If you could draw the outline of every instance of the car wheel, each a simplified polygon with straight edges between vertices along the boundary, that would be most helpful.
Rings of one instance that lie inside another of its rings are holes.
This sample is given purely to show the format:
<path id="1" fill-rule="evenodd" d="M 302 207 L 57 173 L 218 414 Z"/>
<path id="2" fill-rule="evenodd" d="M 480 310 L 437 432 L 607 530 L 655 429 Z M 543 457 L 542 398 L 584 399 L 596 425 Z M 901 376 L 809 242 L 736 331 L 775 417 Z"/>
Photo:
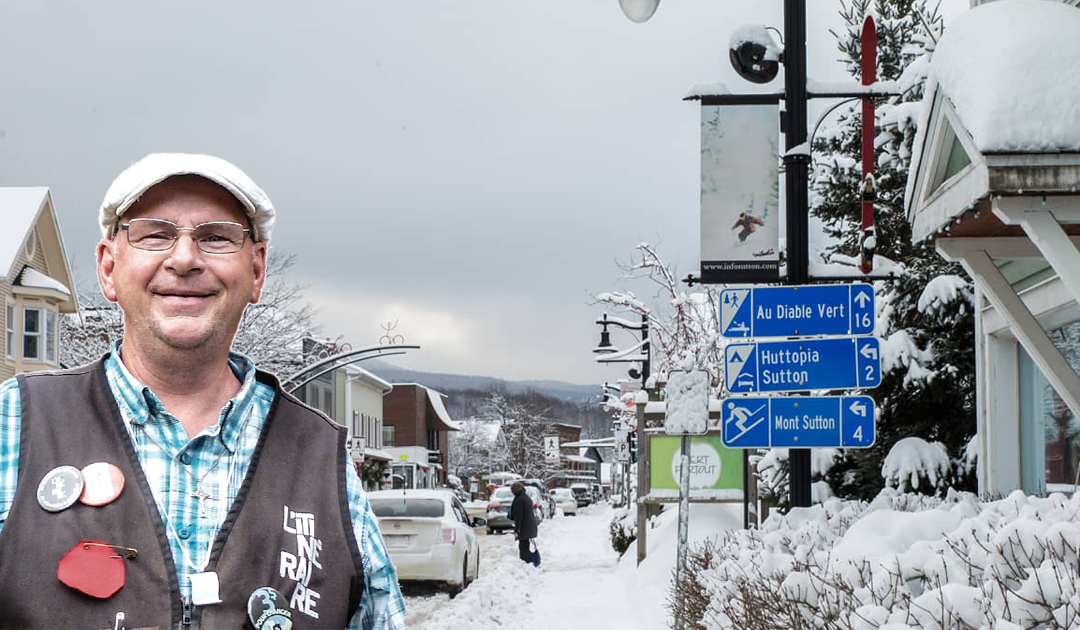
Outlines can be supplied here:
<path id="1" fill-rule="evenodd" d="M 466 553 L 462 566 L 462 570 L 460 582 L 456 585 L 452 583 L 448 584 L 449 588 L 449 595 L 452 600 L 454 598 L 468 586 L 468 557 Z"/>
<path id="2" fill-rule="evenodd" d="M 486 530 L 487 535 L 494 535 L 495 531 L 490 527 L 489 526 Z"/>

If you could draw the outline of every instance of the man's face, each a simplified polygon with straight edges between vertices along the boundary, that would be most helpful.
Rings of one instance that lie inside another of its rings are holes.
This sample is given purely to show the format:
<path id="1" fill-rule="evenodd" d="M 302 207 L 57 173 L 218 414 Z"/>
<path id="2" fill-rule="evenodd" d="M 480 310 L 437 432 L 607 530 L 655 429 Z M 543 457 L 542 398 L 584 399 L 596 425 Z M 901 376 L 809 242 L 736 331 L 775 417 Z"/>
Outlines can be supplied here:
<path id="1" fill-rule="evenodd" d="M 102 239 L 97 248 L 97 267 L 100 285 L 106 298 L 119 304 L 124 313 L 125 335 L 143 349 L 156 343 L 175 349 L 230 346 L 245 306 L 258 301 L 265 277 L 266 243 L 253 243 L 249 235 L 241 251 L 228 254 L 205 253 L 198 248 L 189 231 L 182 231 L 172 248 L 166 251 L 144 251 L 131 246 L 125 233 L 118 233 L 114 240 Z M 150 188 L 121 218 L 121 224 L 136 218 L 167 219 L 182 228 L 213 221 L 229 221 L 248 226 L 247 218 L 238 200 L 223 188 L 201 177 L 181 176 L 170 178 Z"/>

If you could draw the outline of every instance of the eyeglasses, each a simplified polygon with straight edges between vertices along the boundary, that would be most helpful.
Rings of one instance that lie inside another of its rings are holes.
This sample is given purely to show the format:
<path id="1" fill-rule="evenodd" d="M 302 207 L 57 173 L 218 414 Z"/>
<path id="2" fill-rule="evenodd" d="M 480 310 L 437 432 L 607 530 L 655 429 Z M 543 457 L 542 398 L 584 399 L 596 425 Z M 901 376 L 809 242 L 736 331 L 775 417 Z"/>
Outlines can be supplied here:
<path id="1" fill-rule="evenodd" d="M 238 252 L 243 248 L 250 230 L 237 223 L 220 221 L 203 223 L 191 228 L 182 228 L 167 220 L 146 218 L 139 218 L 120 225 L 121 229 L 127 232 L 127 238 L 130 245 L 135 248 L 146 251 L 167 251 L 174 246 L 182 231 L 190 231 L 195 244 L 202 252 L 212 254 L 226 254 Z"/>

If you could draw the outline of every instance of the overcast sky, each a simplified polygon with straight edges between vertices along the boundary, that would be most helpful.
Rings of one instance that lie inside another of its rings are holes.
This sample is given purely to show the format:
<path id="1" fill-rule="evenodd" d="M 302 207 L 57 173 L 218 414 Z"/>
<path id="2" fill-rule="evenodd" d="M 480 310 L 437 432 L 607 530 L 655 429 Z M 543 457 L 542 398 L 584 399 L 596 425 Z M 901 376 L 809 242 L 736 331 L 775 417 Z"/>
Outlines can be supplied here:
<path id="1" fill-rule="evenodd" d="M 154 151 L 210 153 L 234 162 L 267 191 L 279 214 L 271 248 L 299 256 L 291 277 L 306 287 L 325 334 L 361 346 L 377 342 L 386 321 L 400 321 L 396 332 L 424 347 L 397 362 L 404 367 L 516 379 L 546 378 L 588 383 L 623 377 L 624 368 L 595 365 L 590 350 L 599 339 L 590 295 L 620 286 L 614 259 L 626 260 L 640 241 L 660 242 L 660 252 L 678 266 L 680 277 L 698 270 L 699 106 L 680 101 L 691 83 L 725 81 L 734 92 L 752 89 L 730 69 L 726 47 L 731 30 L 749 21 L 782 27 L 781 0 L 665 0 L 651 21 L 633 25 L 612 0 L 407 0 L 296 2 L 258 0 L 158 2 L 111 0 L 107 2 L 0 0 L 0 186 L 49 186 L 81 287 L 92 287 L 97 208 L 109 184 L 127 165 Z M 840 26 L 834 0 L 810 0 L 808 74 L 819 80 L 845 79 L 829 29 Z"/>

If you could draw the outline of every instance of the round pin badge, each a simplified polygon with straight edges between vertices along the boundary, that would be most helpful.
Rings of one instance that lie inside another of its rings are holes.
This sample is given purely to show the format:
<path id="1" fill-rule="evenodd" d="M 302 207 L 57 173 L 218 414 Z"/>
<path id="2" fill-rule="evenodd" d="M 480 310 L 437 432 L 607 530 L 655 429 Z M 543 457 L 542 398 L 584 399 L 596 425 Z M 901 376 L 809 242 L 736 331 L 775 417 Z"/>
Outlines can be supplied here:
<path id="1" fill-rule="evenodd" d="M 79 499 L 84 487 L 83 477 L 79 469 L 72 466 L 60 466 L 49 471 L 40 482 L 37 491 L 37 498 L 40 506 L 44 509 L 51 512 L 59 512 L 71 506 Z"/>
<path id="2" fill-rule="evenodd" d="M 252 593 L 248 601 L 248 616 L 255 630 L 291 630 L 292 626 L 291 617 L 291 612 L 288 607 L 288 602 L 280 592 L 270 587 L 261 587 Z"/>
<path id="3" fill-rule="evenodd" d="M 125 480 L 122 471 L 116 466 L 107 462 L 97 462 L 84 467 L 81 472 L 84 483 L 84 487 L 78 501 L 91 506 L 100 506 L 108 504 L 117 498 L 123 489 Z"/>

